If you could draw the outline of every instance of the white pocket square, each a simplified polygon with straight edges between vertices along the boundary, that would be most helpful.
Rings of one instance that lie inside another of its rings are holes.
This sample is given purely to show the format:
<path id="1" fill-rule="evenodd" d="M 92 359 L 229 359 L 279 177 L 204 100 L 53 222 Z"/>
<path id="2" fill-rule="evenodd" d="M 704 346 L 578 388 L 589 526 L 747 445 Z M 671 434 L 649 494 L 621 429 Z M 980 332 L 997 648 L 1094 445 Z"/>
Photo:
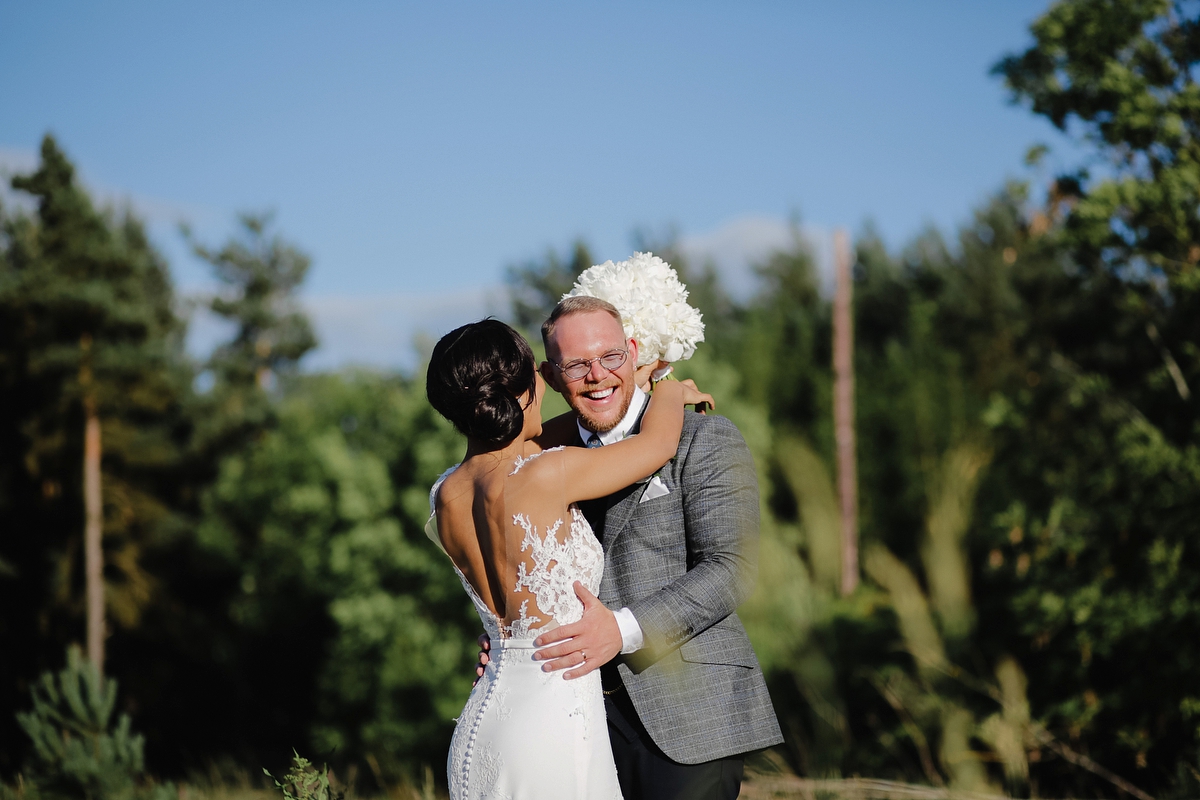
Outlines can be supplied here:
<path id="1" fill-rule="evenodd" d="M 656 498 L 669 494 L 669 490 L 665 484 L 659 476 L 655 474 L 649 482 L 638 503 L 643 503 Z"/>

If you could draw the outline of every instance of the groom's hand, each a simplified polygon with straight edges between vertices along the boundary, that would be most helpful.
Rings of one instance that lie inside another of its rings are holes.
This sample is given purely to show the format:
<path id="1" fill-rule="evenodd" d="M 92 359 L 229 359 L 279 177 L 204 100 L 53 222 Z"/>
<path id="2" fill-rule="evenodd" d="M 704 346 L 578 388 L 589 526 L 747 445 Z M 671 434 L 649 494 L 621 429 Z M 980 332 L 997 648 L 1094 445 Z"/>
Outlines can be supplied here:
<path id="1" fill-rule="evenodd" d="M 473 682 L 473 686 L 484 674 L 486 665 L 489 663 L 490 639 L 489 635 L 485 633 L 479 636 L 477 640 L 480 649 L 475 670 L 477 677 Z"/>
<path id="2" fill-rule="evenodd" d="M 533 644 L 542 648 L 535 653 L 534 658 L 548 661 L 542 668 L 547 672 L 571 668 L 563 677 L 567 679 L 578 678 L 598 668 L 619 654 L 622 647 L 621 633 L 613 613 L 577 580 L 574 585 L 575 592 L 584 605 L 583 617 L 578 622 L 558 627 L 538 637 Z"/>

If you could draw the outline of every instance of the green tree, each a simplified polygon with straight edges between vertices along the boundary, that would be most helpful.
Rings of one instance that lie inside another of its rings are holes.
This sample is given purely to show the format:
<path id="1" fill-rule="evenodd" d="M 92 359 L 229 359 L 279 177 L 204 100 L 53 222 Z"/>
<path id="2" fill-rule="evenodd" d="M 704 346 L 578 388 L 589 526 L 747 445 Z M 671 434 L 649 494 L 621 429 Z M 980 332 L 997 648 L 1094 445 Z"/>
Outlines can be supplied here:
<path id="1" fill-rule="evenodd" d="M 1082 140 L 1095 162 L 1055 181 L 1044 208 L 1031 216 L 1029 228 L 1043 252 L 1071 257 L 1068 269 L 1023 276 L 1018 290 L 1033 306 L 1023 344 L 1030 354 L 1027 391 L 997 412 L 1013 446 L 1003 478 L 1013 497 L 996 515 L 994 542 L 1000 555 L 1012 554 L 1017 571 L 1004 591 L 1031 645 L 1029 658 L 1054 692 L 1030 688 L 1034 706 L 1113 769 L 1158 791 L 1194 792 L 1200 740 L 1196 719 L 1195 632 L 1200 626 L 1200 551 L 1195 536 L 1200 414 L 1193 393 L 1200 379 L 1200 143 L 1200 89 L 1193 78 L 1200 55 L 1200 15 L 1193 4 L 1128 0 L 1060 0 L 1032 25 L 1033 46 L 997 64 L 1016 100 Z M 1017 451 L 1017 433 L 1037 449 Z"/>
<path id="2" fill-rule="evenodd" d="M 207 425 L 201 431 L 200 440 L 217 454 L 233 450 L 271 424 L 272 406 L 268 392 L 279 378 L 294 373 L 301 358 L 317 344 L 310 322 L 297 303 L 296 292 L 309 271 L 310 259 L 305 253 L 272 231 L 270 215 L 243 214 L 239 219 L 241 231 L 216 250 L 195 241 L 188 230 L 184 231 L 196 255 L 209 263 L 223 288 L 207 304 L 212 312 L 236 326 L 232 339 L 216 348 L 204 368 L 212 376 L 212 387 L 208 395 Z"/>
<path id="3" fill-rule="evenodd" d="M 198 540 L 203 552 L 237 587 L 229 602 L 229 624 L 240 647 L 221 668 L 237 688 L 227 703 L 242 722 L 236 735 L 241 744 L 275 761 L 303 736 L 307 747 L 336 763 L 367 761 L 385 780 L 414 779 L 422 765 L 443 762 L 453 719 L 467 697 L 479 623 L 447 560 L 424 535 L 429 489 L 442 470 L 459 459 L 462 441 L 426 404 L 419 387 L 401 379 L 360 373 L 351 375 L 304 376 L 289 380 L 279 410 L 279 425 L 254 446 L 227 459 L 208 498 Z"/>
<path id="4" fill-rule="evenodd" d="M 201 766 L 204 761 L 232 756 L 249 763 L 282 764 L 311 717 L 312 704 L 295 698 L 312 696 L 311 670 L 284 670 L 273 676 L 265 666 L 272 664 L 279 639 L 245 627 L 229 611 L 242 595 L 242 568 L 204 538 L 208 515 L 221 472 L 230 459 L 247 458 L 278 427 L 280 402 L 290 382 L 296 379 L 299 359 L 316 345 L 311 327 L 295 296 L 310 266 L 309 258 L 273 228 L 267 216 L 243 215 L 239 220 L 239 230 L 218 248 L 206 247 L 184 232 L 196 253 L 210 264 L 222 287 L 207 303 L 209 309 L 232 324 L 233 334 L 190 372 L 205 389 L 192 395 L 186 410 L 194 424 L 178 483 L 182 515 L 179 523 L 151 554 L 154 573 L 161 587 L 160 601 L 149 610 L 141 626 L 123 637 L 124 656 L 132 664 L 154 664 L 154 669 L 135 669 L 126 674 L 126 687 L 139 702 L 151 762 L 174 773 Z M 315 621 L 310 632 L 320 639 L 322 610 L 299 598 L 286 622 L 303 625 L 307 614 Z M 192 687 L 188 692 L 177 691 L 180 684 Z"/>
<path id="5" fill-rule="evenodd" d="M 36 796 L 68 800 L 132 800 L 137 797 L 159 800 L 172 797 L 174 793 L 169 786 L 145 787 L 141 785 L 144 774 L 144 738 L 132 732 L 130 717 L 124 713 L 114 717 L 117 694 L 117 681 L 102 678 L 94 664 L 84 661 L 78 649 L 70 648 L 67 666 L 57 674 L 45 673 L 31 690 L 33 709 L 17 715 L 19 724 L 32 741 L 32 752 L 26 773 Z"/>
<path id="6" fill-rule="evenodd" d="M 185 406 L 191 377 L 182 354 L 183 325 L 174 313 L 174 295 L 166 268 L 134 216 L 98 212 L 75 178 L 74 169 L 51 136 L 43 140 L 39 169 L 14 179 L 12 185 L 37 201 L 36 214 L 6 217 L 0 293 L 0 326 L 6 333 L 3 361 L 3 488 L 0 492 L 0 556 L 16 575 L 0 585 L 5 630 L 35 645 L 19 648 L 5 661 L 7 691 L 15 691 L 85 629 L 79 624 L 87 608 L 89 655 L 99 666 L 111 623 L 121 630 L 137 626 L 156 592 L 156 582 L 145 565 L 146 551 L 173 521 L 181 453 L 189 434 Z M 86 570 L 89 579 L 86 600 L 79 584 Z M 87 550 L 87 570 L 81 569 L 82 551 Z"/>
<path id="7" fill-rule="evenodd" d="M 1103 371 L 1137 394 L 1137 403 L 1177 441 L 1191 435 L 1197 418 L 1196 404 L 1188 400 L 1200 380 L 1200 195 L 1200 88 L 1194 78 L 1200 55 L 1200 18 L 1192 4 L 1153 0 L 1060 0 L 1032 25 L 1033 47 L 1002 60 L 994 70 L 1005 78 L 1014 99 L 1080 139 L 1094 155 L 1095 170 L 1084 167 L 1056 181 L 1043 222 L 1066 212 L 1064 234 L 1077 266 L 1099 290 L 1106 284 L 1114 297 L 1104 299 L 1122 313 L 1109 324 L 1103 340 L 1127 339 L 1129 346 L 1093 349 L 1085 368 Z"/>

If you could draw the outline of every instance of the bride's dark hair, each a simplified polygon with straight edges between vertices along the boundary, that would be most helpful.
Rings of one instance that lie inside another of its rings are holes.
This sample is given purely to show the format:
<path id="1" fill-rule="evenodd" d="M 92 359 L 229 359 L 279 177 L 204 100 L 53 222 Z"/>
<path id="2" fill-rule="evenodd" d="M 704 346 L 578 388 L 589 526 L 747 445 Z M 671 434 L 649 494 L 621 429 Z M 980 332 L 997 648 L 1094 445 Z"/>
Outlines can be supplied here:
<path id="1" fill-rule="evenodd" d="M 503 322 L 491 318 L 457 328 L 439 340 L 433 351 L 427 373 L 426 390 L 431 405 L 465 435 L 489 444 L 504 444 L 512 440 L 521 432 L 524 422 L 523 409 L 517 398 L 534 389 L 536 374 L 534 355 L 525 338 Z"/>

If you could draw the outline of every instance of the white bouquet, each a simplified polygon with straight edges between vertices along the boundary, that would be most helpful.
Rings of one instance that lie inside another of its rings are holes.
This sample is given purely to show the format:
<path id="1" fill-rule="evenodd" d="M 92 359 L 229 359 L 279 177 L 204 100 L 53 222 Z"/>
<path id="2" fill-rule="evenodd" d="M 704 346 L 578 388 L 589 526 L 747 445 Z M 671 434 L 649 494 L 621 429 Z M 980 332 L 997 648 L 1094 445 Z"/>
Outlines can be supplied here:
<path id="1" fill-rule="evenodd" d="M 566 297 L 583 295 L 596 297 L 608 301 L 619 311 L 626 335 L 638 343 L 638 367 L 660 361 L 671 362 L 688 359 L 694 354 L 697 343 L 704 340 L 704 325 L 699 311 L 687 304 L 688 291 L 678 278 L 676 271 L 666 262 L 650 253 L 637 252 L 628 261 L 615 262 L 610 261 L 591 267 L 582 273 Z"/>

